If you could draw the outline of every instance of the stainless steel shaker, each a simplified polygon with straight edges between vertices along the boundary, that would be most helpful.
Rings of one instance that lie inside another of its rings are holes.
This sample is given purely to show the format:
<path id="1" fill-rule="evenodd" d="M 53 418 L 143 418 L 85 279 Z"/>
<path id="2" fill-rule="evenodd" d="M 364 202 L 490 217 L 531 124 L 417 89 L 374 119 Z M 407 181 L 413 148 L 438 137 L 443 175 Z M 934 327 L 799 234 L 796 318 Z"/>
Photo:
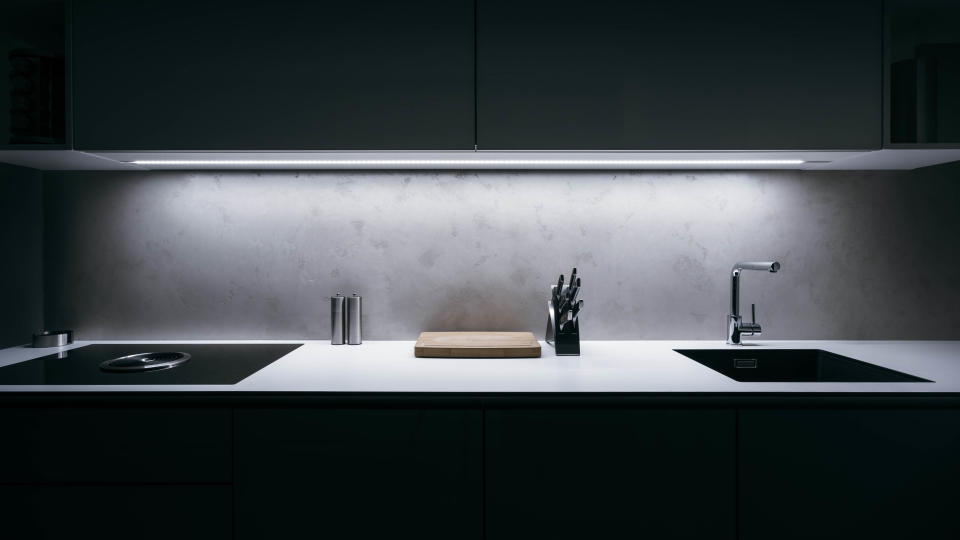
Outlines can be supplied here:
<path id="1" fill-rule="evenodd" d="M 330 298 L 331 330 L 331 345 L 341 345 L 345 343 L 346 333 L 346 311 L 345 298 L 339 292 L 337 295 Z"/>
<path id="2" fill-rule="evenodd" d="M 358 293 L 354 293 L 352 296 L 346 299 L 347 325 L 347 343 L 353 345 L 358 345 L 362 343 L 361 314 L 362 297 Z"/>

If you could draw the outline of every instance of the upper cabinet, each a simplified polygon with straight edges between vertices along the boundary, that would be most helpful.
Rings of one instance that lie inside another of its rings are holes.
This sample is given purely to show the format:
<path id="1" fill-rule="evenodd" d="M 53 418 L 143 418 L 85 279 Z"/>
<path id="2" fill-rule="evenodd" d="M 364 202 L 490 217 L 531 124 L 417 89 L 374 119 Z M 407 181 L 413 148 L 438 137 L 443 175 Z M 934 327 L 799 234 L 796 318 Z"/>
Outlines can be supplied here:
<path id="1" fill-rule="evenodd" d="M 960 3 L 955 0 L 887 0 L 887 9 L 886 72 L 888 92 L 887 109 L 887 141 L 891 146 L 910 145 L 960 145 Z"/>
<path id="2" fill-rule="evenodd" d="M 0 161 L 50 168 L 49 160 L 20 150 L 39 148 L 75 149 L 61 168 L 131 167 L 126 161 L 162 158 L 224 160 L 226 153 L 255 161 L 271 151 L 382 151 L 386 159 L 401 156 L 390 151 L 461 151 L 460 159 L 513 151 L 633 151 L 658 153 L 723 152 L 738 159 L 776 157 L 794 159 L 803 168 L 866 169 L 912 168 L 954 160 L 960 156 L 960 6 L 956 0 L 600 0 L 579 3 L 571 0 L 276 1 L 232 0 L 7 0 L 0 9 L 0 49 L 9 74 L 0 78 Z"/>
<path id="3" fill-rule="evenodd" d="M 62 148 L 67 143 L 66 54 L 66 12 L 65 0 L 4 0 L 0 9 L 0 148 Z"/>
<path id="4" fill-rule="evenodd" d="M 572 1 L 568 0 L 480 0 L 478 12 L 477 81 L 478 88 L 477 141 L 480 149 L 748 150 L 871 149 L 881 147 L 882 11 L 880 0 L 753 0 L 730 2 L 707 0 Z"/>
<path id="5" fill-rule="evenodd" d="M 73 5 L 73 84 L 75 115 L 75 148 L 86 150 L 201 150 L 474 149 L 474 0 L 427 0 L 409 2 L 370 0 L 351 2 L 276 0 L 268 2 L 247 0 L 74 0 Z"/>

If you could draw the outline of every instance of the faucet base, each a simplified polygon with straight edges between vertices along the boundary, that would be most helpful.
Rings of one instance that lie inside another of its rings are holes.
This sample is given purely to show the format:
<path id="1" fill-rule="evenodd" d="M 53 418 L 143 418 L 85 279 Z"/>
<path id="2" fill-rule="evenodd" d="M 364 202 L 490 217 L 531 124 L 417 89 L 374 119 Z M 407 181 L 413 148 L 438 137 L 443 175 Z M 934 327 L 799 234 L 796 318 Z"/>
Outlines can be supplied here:
<path id="1" fill-rule="evenodd" d="M 729 315 L 727 317 L 727 334 L 726 345 L 742 345 L 740 328 L 739 328 L 741 317 L 737 316 Z"/>
<path id="2" fill-rule="evenodd" d="M 752 336 L 761 334 L 761 328 L 760 324 L 753 322 L 742 322 L 742 317 L 733 315 L 727 315 L 727 338 L 726 343 L 729 345 L 742 345 L 742 336 Z"/>

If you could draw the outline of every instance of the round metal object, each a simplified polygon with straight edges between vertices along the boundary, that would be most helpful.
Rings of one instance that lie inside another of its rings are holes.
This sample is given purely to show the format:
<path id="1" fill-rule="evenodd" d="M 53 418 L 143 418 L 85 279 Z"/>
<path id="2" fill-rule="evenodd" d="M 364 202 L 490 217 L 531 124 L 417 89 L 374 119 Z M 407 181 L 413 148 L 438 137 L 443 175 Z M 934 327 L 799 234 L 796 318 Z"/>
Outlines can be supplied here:
<path id="1" fill-rule="evenodd" d="M 32 340 L 32 347 L 37 348 L 60 347 L 68 345 L 73 343 L 73 330 L 46 330 L 33 334 Z"/>
<path id="2" fill-rule="evenodd" d="M 191 355 L 184 352 L 149 352 L 125 356 L 104 361 L 99 365 L 102 371 L 123 373 L 143 372 L 163 370 L 177 367 L 190 359 Z"/>

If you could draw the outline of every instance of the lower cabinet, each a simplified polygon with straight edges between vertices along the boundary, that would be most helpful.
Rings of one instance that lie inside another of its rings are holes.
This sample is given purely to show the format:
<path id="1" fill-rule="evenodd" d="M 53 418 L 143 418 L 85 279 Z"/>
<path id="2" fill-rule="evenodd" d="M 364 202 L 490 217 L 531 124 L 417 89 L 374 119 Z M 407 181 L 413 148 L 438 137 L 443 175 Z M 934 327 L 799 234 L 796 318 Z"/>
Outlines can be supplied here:
<path id="1" fill-rule="evenodd" d="M 547 538 L 551 540 L 605 538 L 733 539 L 735 535 L 735 414 L 734 410 L 658 409 L 514 409 L 486 411 L 486 537 L 491 540 Z"/>
<path id="2" fill-rule="evenodd" d="M 226 408 L 156 407 L 119 404 L 112 406 L 48 406 L 0 407 L 0 422 L 5 436 L 0 447 L 0 537 L 13 539 L 62 539 L 67 538 L 126 539 L 230 539 L 232 532 L 231 410 Z"/>
<path id="3" fill-rule="evenodd" d="M 144 407 L 2 407 L 0 413 L 5 439 L 0 448 L 0 538 L 200 539 L 323 538 L 377 539 L 390 538 L 494 540 L 620 538 L 723 539 L 960 539 L 956 490 L 960 483 L 960 408 L 790 408 L 525 406 L 498 403 L 481 408 L 342 408 L 283 405 L 262 408 Z"/>
<path id="4" fill-rule="evenodd" d="M 236 414 L 235 488 L 236 492 L 236 537 L 240 539 L 316 537 L 362 539 L 406 538 L 425 539 L 480 539 L 482 534 L 482 418 L 480 410 L 352 409 L 289 408 L 285 409 L 237 409 Z"/>
<path id="5" fill-rule="evenodd" d="M 739 421 L 739 506 L 741 539 L 893 539 L 918 538 L 927 539 L 960 539 L 960 520 L 956 518 L 960 469 L 960 409 L 821 409 L 787 410 L 741 410 Z"/>
<path id="6" fill-rule="evenodd" d="M 1 485 L 0 493 L 0 536 L 10 539 L 26 539 L 169 540 L 227 540 L 231 538 L 231 485 L 189 486 L 165 485 L 132 486 L 126 485 L 95 486 L 85 485 Z"/>
<path id="7" fill-rule="evenodd" d="M 231 483 L 231 409 L 225 408 L 168 407 L 122 406 L 80 407 L 0 407 L 0 424 L 6 437 L 0 448 L 0 483 L 157 483 L 162 484 Z"/>

